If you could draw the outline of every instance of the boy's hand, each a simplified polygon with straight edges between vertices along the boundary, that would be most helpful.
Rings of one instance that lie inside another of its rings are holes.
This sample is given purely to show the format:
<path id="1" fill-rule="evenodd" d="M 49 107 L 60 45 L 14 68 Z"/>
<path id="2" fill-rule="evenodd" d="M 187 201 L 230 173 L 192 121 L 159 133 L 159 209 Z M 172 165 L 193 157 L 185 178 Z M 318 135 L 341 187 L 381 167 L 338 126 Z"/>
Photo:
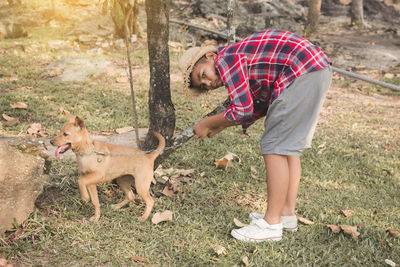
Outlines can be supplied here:
<path id="1" fill-rule="evenodd" d="M 236 125 L 236 123 L 232 122 L 229 121 L 224 118 L 222 113 L 203 119 L 198 123 L 194 126 L 193 130 L 195 135 L 196 140 L 197 139 L 199 138 L 203 140 L 206 137 L 211 137 L 215 135 L 220 132 L 227 127 L 230 126 Z"/>

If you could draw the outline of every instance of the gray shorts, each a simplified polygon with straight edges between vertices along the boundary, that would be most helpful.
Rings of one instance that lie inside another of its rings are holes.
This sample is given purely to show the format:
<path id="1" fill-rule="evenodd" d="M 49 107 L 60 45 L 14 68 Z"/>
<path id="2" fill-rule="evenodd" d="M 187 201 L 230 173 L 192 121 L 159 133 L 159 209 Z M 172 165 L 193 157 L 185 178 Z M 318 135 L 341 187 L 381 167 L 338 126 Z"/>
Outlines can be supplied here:
<path id="1" fill-rule="evenodd" d="M 321 70 L 304 74 L 296 78 L 273 103 L 269 106 L 265 121 L 265 130 L 261 138 L 261 154 L 275 154 L 300 156 L 304 148 L 310 148 L 317 122 L 318 117 L 331 82 L 332 74 L 332 70 L 330 66 Z"/>

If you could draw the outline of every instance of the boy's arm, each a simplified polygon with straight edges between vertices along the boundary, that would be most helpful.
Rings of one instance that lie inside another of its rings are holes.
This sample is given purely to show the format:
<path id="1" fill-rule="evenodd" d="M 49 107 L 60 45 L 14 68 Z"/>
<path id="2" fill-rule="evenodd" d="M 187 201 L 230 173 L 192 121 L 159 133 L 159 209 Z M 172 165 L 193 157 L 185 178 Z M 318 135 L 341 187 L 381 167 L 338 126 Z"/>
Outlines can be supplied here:
<path id="1" fill-rule="evenodd" d="M 194 126 L 193 130 L 195 134 L 195 138 L 199 138 L 203 139 L 206 137 L 211 137 L 215 135 L 220 132 L 227 127 L 236 125 L 240 124 L 240 123 L 228 121 L 224 116 L 223 113 L 221 113 L 203 119 Z"/>

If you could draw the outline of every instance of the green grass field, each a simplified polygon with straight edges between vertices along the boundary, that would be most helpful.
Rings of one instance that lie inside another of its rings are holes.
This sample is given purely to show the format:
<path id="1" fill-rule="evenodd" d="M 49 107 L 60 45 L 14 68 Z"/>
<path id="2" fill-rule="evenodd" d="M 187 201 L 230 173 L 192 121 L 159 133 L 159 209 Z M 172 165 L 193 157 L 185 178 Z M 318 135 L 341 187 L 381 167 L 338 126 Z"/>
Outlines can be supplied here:
<path id="1" fill-rule="evenodd" d="M 77 186 L 78 175 L 77 164 L 72 160 L 60 159 L 53 161 L 50 175 L 51 181 L 36 202 L 37 209 L 24 224 L 0 237 L 0 257 L 17 266 L 240 266 L 246 264 L 241 260 L 247 256 L 249 266 L 385 266 L 386 258 L 400 265 L 400 238 L 391 236 L 387 229 L 400 230 L 400 94 L 335 75 L 332 86 L 324 106 L 315 135 L 312 148 L 306 151 L 302 158 L 303 175 L 299 191 L 297 215 L 315 222 L 311 225 L 301 224 L 297 233 L 285 233 L 280 243 L 241 243 L 230 237 L 230 231 L 235 227 L 234 218 L 248 224 L 248 214 L 253 211 L 266 211 L 266 188 L 264 164 L 259 152 L 259 140 L 263 130 L 263 121 L 259 121 L 249 129 L 250 137 L 242 137 L 240 127 L 229 128 L 213 138 L 202 141 L 191 140 L 162 163 L 164 168 L 195 169 L 193 177 L 180 181 L 181 188 L 175 196 L 166 196 L 161 193 L 163 186 L 158 183 L 151 188 L 155 204 L 152 214 L 170 209 L 173 213 L 173 220 L 155 225 L 149 220 L 142 223 L 137 221 L 145 206 L 141 201 L 117 212 L 110 207 L 123 198 L 123 193 L 113 184 L 98 185 L 102 216 L 99 222 L 92 223 L 88 220 L 93 214 L 92 205 L 81 202 Z M 113 74 L 91 78 L 88 82 L 64 83 L 49 82 L 39 78 L 45 65 L 66 54 L 70 56 L 86 55 L 85 49 L 67 51 L 47 49 L 48 40 L 60 40 L 72 25 L 67 23 L 61 28 L 46 30 L 40 26 L 29 27 L 29 38 L 0 40 L 0 113 L 19 118 L 20 122 L 12 126 L 6 126 L 3 119 L 1 135 L 27 135 L 26 131 L 31 123 L 41 123 L 51 138 L 66 120 L 59 112 L 60 106 L 84 118 L 91 133 L 112 132 L 118 128 L 133 125 L 129 83 L 117 83 Z M 171 48 L 171 91 L 176 110 L 177 132 L 210 111 L 226 97 L 223 88 L 197 98 L 183 93 L 176 61 L 182 51 Z M 147 63 L 148 59 L 145 40 L 134 47 L 132 58 L 135 68 L 135 87 L 140 127 L 148 127 L 147 95 L 149 74 Z M 228 151 L 240 156 L 241 163 L 235 162 L 232 168 L 216 169 L 214 160 L 223 157 Z M 360 234 L 357 240 L 344 233 L 333 233 L 326 225 L 355 225 Z M 110 49 L 100 56 L 115 63 L 125 65 L 124 50 Z M 28 109 L 13 109 L 9 105 L 17 101 L 26 102 Z M 226 255 L 218 255 L 215 251 L 216 246 L 224 246 Z M 347 218 L 341 210 L 353 210 L 353 215 Z M 385 81 L 400 85 L 400 81 L 397 77 Z M 34 51 L 27 49 L 38 43 L 41 48 Z M 256 179 L 251 176 L 251 166 L 257 170 Z"/>

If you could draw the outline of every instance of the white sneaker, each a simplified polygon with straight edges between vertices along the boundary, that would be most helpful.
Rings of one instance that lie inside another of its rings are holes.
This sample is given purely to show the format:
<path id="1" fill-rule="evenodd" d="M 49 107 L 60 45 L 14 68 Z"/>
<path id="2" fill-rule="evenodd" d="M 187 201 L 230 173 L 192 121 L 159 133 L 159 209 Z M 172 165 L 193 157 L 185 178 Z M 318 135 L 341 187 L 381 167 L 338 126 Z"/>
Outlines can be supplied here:
<path id="1" fill-rule="evenodd" d="M 243 227 L 239 229 L 233 229 L 230 234 L 235 238 L 241 241 L 255 242 L 272 241 L 280 241 L 282 238 L 282 224 L 277 224 L 271 225 L 267 223 L 264 219 L 255 219 L 247 226 Z"/>
<path id="2" fill-rule="evenodd" d="M 281 218 L 280 222 L 281 222 L 283 226 L 283 230 L 289 231 L 291 232 L 295 232 L 298 230 L 297 223 L 297 219 L 296 215 L 292 215 L 294 216 L 281 216 Z M 249 216 L 251 221 L 258 219 L 264 218 L 265 214 L 254 212 L 253 212 L 249 214 Z"/>

